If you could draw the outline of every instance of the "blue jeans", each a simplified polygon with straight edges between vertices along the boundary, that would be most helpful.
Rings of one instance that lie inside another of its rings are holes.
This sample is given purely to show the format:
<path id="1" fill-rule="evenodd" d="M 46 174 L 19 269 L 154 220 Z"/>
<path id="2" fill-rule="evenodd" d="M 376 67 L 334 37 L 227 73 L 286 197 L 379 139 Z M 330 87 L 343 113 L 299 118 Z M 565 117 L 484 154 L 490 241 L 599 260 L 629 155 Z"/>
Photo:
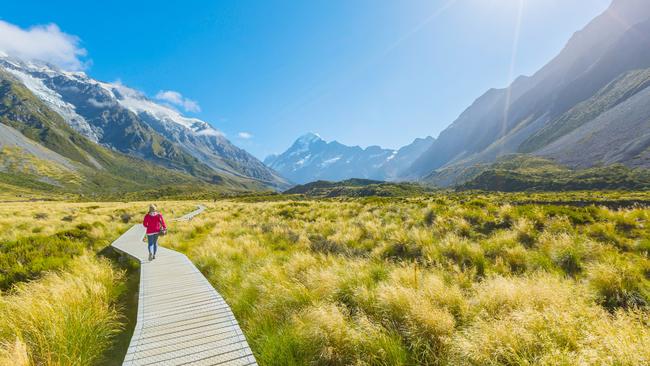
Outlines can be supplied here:
<path id="1" fill-rule="evenodd" d="M 147 235 L 148 243 L 148 250 L 150 254 L 154 254 L 155 255 L 157 250 L 157 246 L 158 234 L 155 234 L 151 235 Z"/>

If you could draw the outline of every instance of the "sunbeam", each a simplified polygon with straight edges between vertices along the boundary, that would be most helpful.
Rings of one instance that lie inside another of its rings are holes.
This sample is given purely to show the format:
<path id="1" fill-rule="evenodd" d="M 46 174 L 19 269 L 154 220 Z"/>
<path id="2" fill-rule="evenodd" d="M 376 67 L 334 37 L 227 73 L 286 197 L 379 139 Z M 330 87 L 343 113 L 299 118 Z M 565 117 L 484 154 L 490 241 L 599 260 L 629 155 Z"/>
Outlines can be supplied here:
<path id="1" fill-rule="evenodd" d="M 508 78 L 508 83 L 510 83 L 507 88 L 504 108 L 503 119 L 499 136 L 499 138 L 503 138 L 508 126 L 512 94 L 512 83 L 514 78 L 516 61 L 518 50 L 520 35 L 522 21 L 525 2 L 525 0 L 519 0 L 514 34 Z M 503 150 L 503 145 L 500 146 Z"/>
<path id="2" fill-rule="evenodd" d="M 387 55 L 394 49 L 396 48 L 404 41 L 420 31 L 428 24 L 433 20 L 439 16 L 445 11 L 455 4 L 459 0 L 449 0 L 442 5 L 433 12 L 426 18 L 421 22 L 404 34 L 384 50 L 382 57 Z"/>

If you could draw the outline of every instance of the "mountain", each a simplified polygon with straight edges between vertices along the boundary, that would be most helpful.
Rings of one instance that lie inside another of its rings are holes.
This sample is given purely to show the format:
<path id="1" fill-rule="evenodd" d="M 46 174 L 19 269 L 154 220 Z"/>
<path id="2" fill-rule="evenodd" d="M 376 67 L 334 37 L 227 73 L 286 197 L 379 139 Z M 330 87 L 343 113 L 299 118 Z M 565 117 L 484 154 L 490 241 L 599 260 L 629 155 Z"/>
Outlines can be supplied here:
<path id="1" fill-rule="evenodd" d="M 280 155 L 272 155 L 263 160 L 267 165 L 292 181 L 299 183 L 304 183 L 316 180 L 330 180 L 337 181 L 352 178 L 359 178 L 379 180 L 393 180 L 399 177 L 403 168 L 407 167 L 433 143 L 434 138 L 417 139 L 412 143 L 398 150 L 384 149 L 378 146 L 370 146 L 364 149 L 358 146 L 346 146 L 336 141 L 326 142 L 316 134 L 308 133 L 295 141 L 290 148 Z"/>
<path id="2" fill-rule="evenodd" d="M 164 168 L 153 163 L 121 153 L 103 146 L 77 132 L 60 114 L 38 97 L 14 76 L 0 69 L 0 182 L 3 187 L 17 187 L 41 192 L 66 193 L 120 197 L 124 192 L 163 190 L 169 187 L 186 187 L 193 190 L 203 190 L 217 192 L 262 189 L 262 184 L 254 180 L 235 177 L 219 173 L 211 173 L 214 184 L 210 184 L 198 178 L 176 170 Z M 194 160 L 193 170 L 199 175 L 209 173 L 211 169 Z"/>
<path id="3" fill-rule="evenodd" d="M 154 102 L 139 92 L 120 83 L 107 83 L 94 80 L 82 72 L 67 72 L 46 64 L 34 62 L 26 62 L 9 57 L 0 57 L 0 69 L 13 76 L 78 133 L 89 140 L 111 149 L 207 180 L 224 174 L 232 177 L 249 178 L 271 187 L 282 188 L 289 184 L 285 180 L 247 152 L 233 145 L 221 133 L 202 120 L 185 117 L 172 107 Z"/>
<path id="4" fill-rule="evenodd" d="M 650 143 L 650 106 L 648 102 L 650 58 L 650 8 L 646 0 L 615 0 L 608 9 L 571 38 L 559 55 L 530 77 L 520 76 L 508 88 L 489 90 L 464 111 L 406 171 L 404 175 L 415 180 L 427 176 L 429 180 L 444 185 L 453 183 L 478 164 L 494 162 L 500 156 L 515 153 L 526 153 L 554 159 L 569 166 L 582 168 L 619 163 L 634 167 L 650 167 L 649 153 Z"/>

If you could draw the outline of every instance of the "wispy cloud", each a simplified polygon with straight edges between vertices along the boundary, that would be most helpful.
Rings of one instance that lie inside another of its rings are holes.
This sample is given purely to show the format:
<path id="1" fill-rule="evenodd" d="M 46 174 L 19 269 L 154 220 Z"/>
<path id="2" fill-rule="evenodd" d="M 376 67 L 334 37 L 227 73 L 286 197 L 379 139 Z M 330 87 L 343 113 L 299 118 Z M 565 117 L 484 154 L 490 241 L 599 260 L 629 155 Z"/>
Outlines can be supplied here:
<path id="1" fill-rule="evenodd" d="M 88 101 L 88 103 L 95 107 L 102 108 L 111 107 L 115 105 L 115 102 L 111 100 L 103 101 L 98 101 L 97 99 L 93 98 L 89 98 Z"/>
<path id="2" fill-rule="evenodd" d="M 173 105 L 178 106 L 182 108 L 188 112 L 192 112 L 196 113 L 201 111 L 200 105 L 196 101 L 186 98 L 180 93 L 176 91 L 168 90 L 161 90 L 156 94 L 155 98 L 159 100 L 167 102 Z"/>
<path id="3" fill-rule="evenodd" d="M 247 132 L 239 132 L 238 135 L 240 138 L 245 139 L 250 139 L 254 136 L 253 135 Z"/>
<path id="4" fill-rule="evenodd" d="M 76 36 L 62 32 L 56 24 L 38 25 L 25 29 L 4 21 L 0 21 L 0 52 L 10 56 L 29 61 L 37 60 L 47 62 L 57 66 L 65 70 L 74 71 L 85 69 L 87 63 L 81 59 L 87 55 L 86 50 L 80 47 L 80 39 Z"/>

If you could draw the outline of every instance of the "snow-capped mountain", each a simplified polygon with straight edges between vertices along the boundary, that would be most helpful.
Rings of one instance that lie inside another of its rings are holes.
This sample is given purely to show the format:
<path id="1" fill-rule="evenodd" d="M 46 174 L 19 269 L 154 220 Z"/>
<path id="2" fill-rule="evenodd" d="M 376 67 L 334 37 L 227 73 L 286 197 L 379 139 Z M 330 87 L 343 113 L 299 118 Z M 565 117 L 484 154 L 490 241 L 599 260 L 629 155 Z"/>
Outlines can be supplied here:
<path id="1" fill-rule="evenodd" d="M 424 139 L 416 139 L 413 143 L 398 150 L 386 149 L 376 146 L 370 146 L 364 149 L 358 146 L 347 146 L 335 141 L 327 142 L 318 135 L 313 133 L 309 133 L 298 138 L 288 150 L 279 155 L 271 155 L 264 160 L 266 164 L 294 182 L 303 183 L 319 180 L 328 180 L 337 181 L 352 178 L 359 178 L 383 180 L 398 180 L 402 169 L 406 168 L 430 146 L 434 140 L 431 136 Z"/>
<path id="2" fill-rule="evenodd" d="M 206 122 L 199 119 L 186 117 L 172 107 L 152 101 L 140 92 L 118 82 L 110 83 L 95 80 L 82 72 L 67 72 L 50 65 L 23 61 L 0 55 L 0 67 L 17 79 L 49 107 L 62 116 L 65 121 L 78 132 L 93 141 L 116 150 L 193 174 L 198 163 L 208 167 L 216 172 L 225 173 L 235 176 L 252 178 L 274 187 L 285 187 L 288 182 L 244 150 L 235 146 L 219 131 Z"/>

